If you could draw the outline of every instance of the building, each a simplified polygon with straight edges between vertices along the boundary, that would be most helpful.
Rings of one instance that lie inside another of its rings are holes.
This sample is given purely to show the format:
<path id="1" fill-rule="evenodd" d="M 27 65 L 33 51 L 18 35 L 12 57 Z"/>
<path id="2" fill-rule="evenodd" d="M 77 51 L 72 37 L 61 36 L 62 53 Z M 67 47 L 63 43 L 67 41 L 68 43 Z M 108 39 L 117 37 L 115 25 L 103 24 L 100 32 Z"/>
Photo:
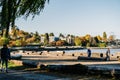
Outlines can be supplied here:
<path id="1" fill-rule="evenodd" d="M 55 37 L 53 36 L 49 36 L 49 43 L 55 41 Z"/>
<path id="2" fill-rule="evenodd" d="M 41 43 L 44 43 L 45 39 L 45 37 L 43 36 L 41 36 Z"/>
<path id="3" fill-rule="evenodd" d="M 59 39 L 62 40 L 66 41 L 66 37 L 64 37 L 60 36 Z"/>
<path id="4" fill-rule="evenodd" d="M 49 36 L 49 43 L 54 41 L 58 41 L 59 39 L 57 37 L 53 36 Z M 41 36 L 41 43 L 44 43 L 45 39 L 45 36 Z"/>
<path id="5" fill-rule="evenodd" d="M 67 43 L 73 45 L 74 43 L 74 38 L 70 37 L 72 36 L 67 36 L 66 39 Z"/>

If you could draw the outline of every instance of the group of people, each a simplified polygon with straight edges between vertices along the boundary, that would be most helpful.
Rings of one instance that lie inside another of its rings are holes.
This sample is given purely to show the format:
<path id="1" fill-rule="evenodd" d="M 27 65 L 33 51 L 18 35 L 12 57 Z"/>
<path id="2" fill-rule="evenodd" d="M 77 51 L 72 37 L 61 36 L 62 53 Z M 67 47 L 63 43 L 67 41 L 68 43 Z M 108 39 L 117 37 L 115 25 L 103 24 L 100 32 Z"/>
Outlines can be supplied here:
<path id="1" fill-rule="evenodd" d="M 0 53 L 1 65 L 1 71 L 3 72 L 5 68 L 5 72 L 8 73 L 8 61 L 9 61 L 11 57 L 10 56 L 10 51 L 8 47 L 7 48 L 7 44 L 4 44 L 2 49 L 1 47 Z M 5 63 L 5 67 L 4 69 L 4 65 Z"/>
<path id="2" fill-rule="evenodd" d="M 107 61 L 110 60 L 110 48 L 108 48 L 106 52 L 106 56 L 105 60 Z M 91 49 L 89 47 L 87 50 L 88 57 L 91 57 Z"/>

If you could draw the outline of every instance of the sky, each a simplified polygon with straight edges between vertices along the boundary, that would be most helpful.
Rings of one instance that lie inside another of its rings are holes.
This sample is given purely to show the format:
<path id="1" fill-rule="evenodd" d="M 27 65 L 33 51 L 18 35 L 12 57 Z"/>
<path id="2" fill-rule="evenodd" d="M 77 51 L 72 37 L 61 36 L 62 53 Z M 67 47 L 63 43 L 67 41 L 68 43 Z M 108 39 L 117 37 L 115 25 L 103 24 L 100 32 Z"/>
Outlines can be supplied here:
<path id="1" fill-rule="evenodd" d="M 33 20 L 31 19 L 33 18 L 29 17 L 26 19 L 24 19 L 24 17 L 19 18 L 16 20 L 16 24 L 18 27 L 18 28 L 28 32 L 38 32 L 41 34 L 54 32 L 55 36 L 58 36 L 60 32 L 61 33 L 65 35 L 70 34 L 77 36 L 83 36 L 87 34 L 89 34 L 92 36 L 103 35 L 103 32 L 106 32 L 108 36 L 111 35 L 115 35 L 117 39 L 118 37 L 120 40 L 120 0 L 50 0 L 49 5 L 48 2 L 45 6 L 44 10 L 38 15 L 37 14 Z"/>

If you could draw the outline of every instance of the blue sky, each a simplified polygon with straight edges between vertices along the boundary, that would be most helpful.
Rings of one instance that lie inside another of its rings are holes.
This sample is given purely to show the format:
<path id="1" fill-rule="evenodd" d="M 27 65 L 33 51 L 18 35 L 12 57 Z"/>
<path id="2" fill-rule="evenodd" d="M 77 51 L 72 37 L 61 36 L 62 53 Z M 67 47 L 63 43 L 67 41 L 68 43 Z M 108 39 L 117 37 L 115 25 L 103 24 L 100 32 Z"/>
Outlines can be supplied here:
<path id="1" fill-rule="evenodd" d="M 63 33 L 64 35 L 68 34 L 72 34 L 78 36 L 84 36 L 85 34 L 89 34 L 93 36 L 99 35 L 103 36 L 102 35 L 104 31 L 109 35 L 112 34 L 116 35 L 116 38 L 120 38 L 120 0 L 50 0 L 50 3 L 46 5 L 43 11 L 40 15 L 38 15 L 32 20 L 30 16 L 26 21 L 23 17 L 17 19 L 16 21 L 16 25 L 21 29 L 29 32 L 33 32 L 37 31 L 41 34 L 47 33 L 51 33 L 52 32 L 57 36 L 60 34 L 58 33 Z"/>

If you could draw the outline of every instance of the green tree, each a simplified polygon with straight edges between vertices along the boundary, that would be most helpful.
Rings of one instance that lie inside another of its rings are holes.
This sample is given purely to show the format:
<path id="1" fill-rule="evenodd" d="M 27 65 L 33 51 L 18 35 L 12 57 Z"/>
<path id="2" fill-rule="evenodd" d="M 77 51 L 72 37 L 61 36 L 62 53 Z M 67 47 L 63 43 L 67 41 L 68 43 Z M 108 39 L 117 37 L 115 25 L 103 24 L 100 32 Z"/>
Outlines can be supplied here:
<path id="1" fill-rule="evenodd" d="M 33 19 L 35 15 L 37 15 L 44 9 L 45 3 L 47 1 L 49 2 L 49 0 L 5 0 L 0 0 L 1 15 L 1 27 L 2 25 L 1 29 L 3 30 L 6 29 L 6 32 L 5 37 L 8 37 L 9 29 L 10 26 L 14 26 L 15 25 L 15 21 L 17 17 L 21 17 L 21 16 L 25 15 L 26 19 L 29 15 L 33 15 Z"/>
<path id="2" fill-rule="evenodd" d="M 106 43 L 102 42 L 101 44 L 100 42 L 98 46 L 101 47 L 106 47 Z"/>
<path id="3" fill-rule="evenodd" d="M 54 36 L 54 33 L 50 33 L 49 36 Z"/>
<path id="4" fill-rule="evenodd" d="M 61 33 L 60 32 L 59 37 L 66 37 Z"/>
<path id="5" fill-rule="evenodd" d="M 103 32 L 103 41 L 106 42 L 107 40 L 107 36 L 106 32 Z"/>
<path id="6" fill-rule="evenodd" d="M 35 42 L 38 43 L 40 42 L 40 37 L 38 32 L 36 31 L 34 35 L 35 39 Z"/>
<path id="7" fill-rule="evenodd" d="M 49 37 L 48 33 L 45 33 L 45 37 L 44 42 L 45 44 L 43 45 L 48 45 L 49 41 Z"/>
<path id="8" fill-rule="evenodd" d="M 9 43 L 9 39 L 5 37 L 1 37 L 0 40 L 0 46 L 2 46 L 4 44 L 8 44 Z"/>
<path id="9" fill-rule="evenodd" d="M 17 9 L 17 7 L 19 4 L 21 0 L 2 0 L 0 1 L 1 15 L 1 24 L 2 30 L 6 29 L 6 32 L 5 37 L 8 37 L 9 29 L 9 28 L 12 24 L 13 27 L 15 21 Z"/>

